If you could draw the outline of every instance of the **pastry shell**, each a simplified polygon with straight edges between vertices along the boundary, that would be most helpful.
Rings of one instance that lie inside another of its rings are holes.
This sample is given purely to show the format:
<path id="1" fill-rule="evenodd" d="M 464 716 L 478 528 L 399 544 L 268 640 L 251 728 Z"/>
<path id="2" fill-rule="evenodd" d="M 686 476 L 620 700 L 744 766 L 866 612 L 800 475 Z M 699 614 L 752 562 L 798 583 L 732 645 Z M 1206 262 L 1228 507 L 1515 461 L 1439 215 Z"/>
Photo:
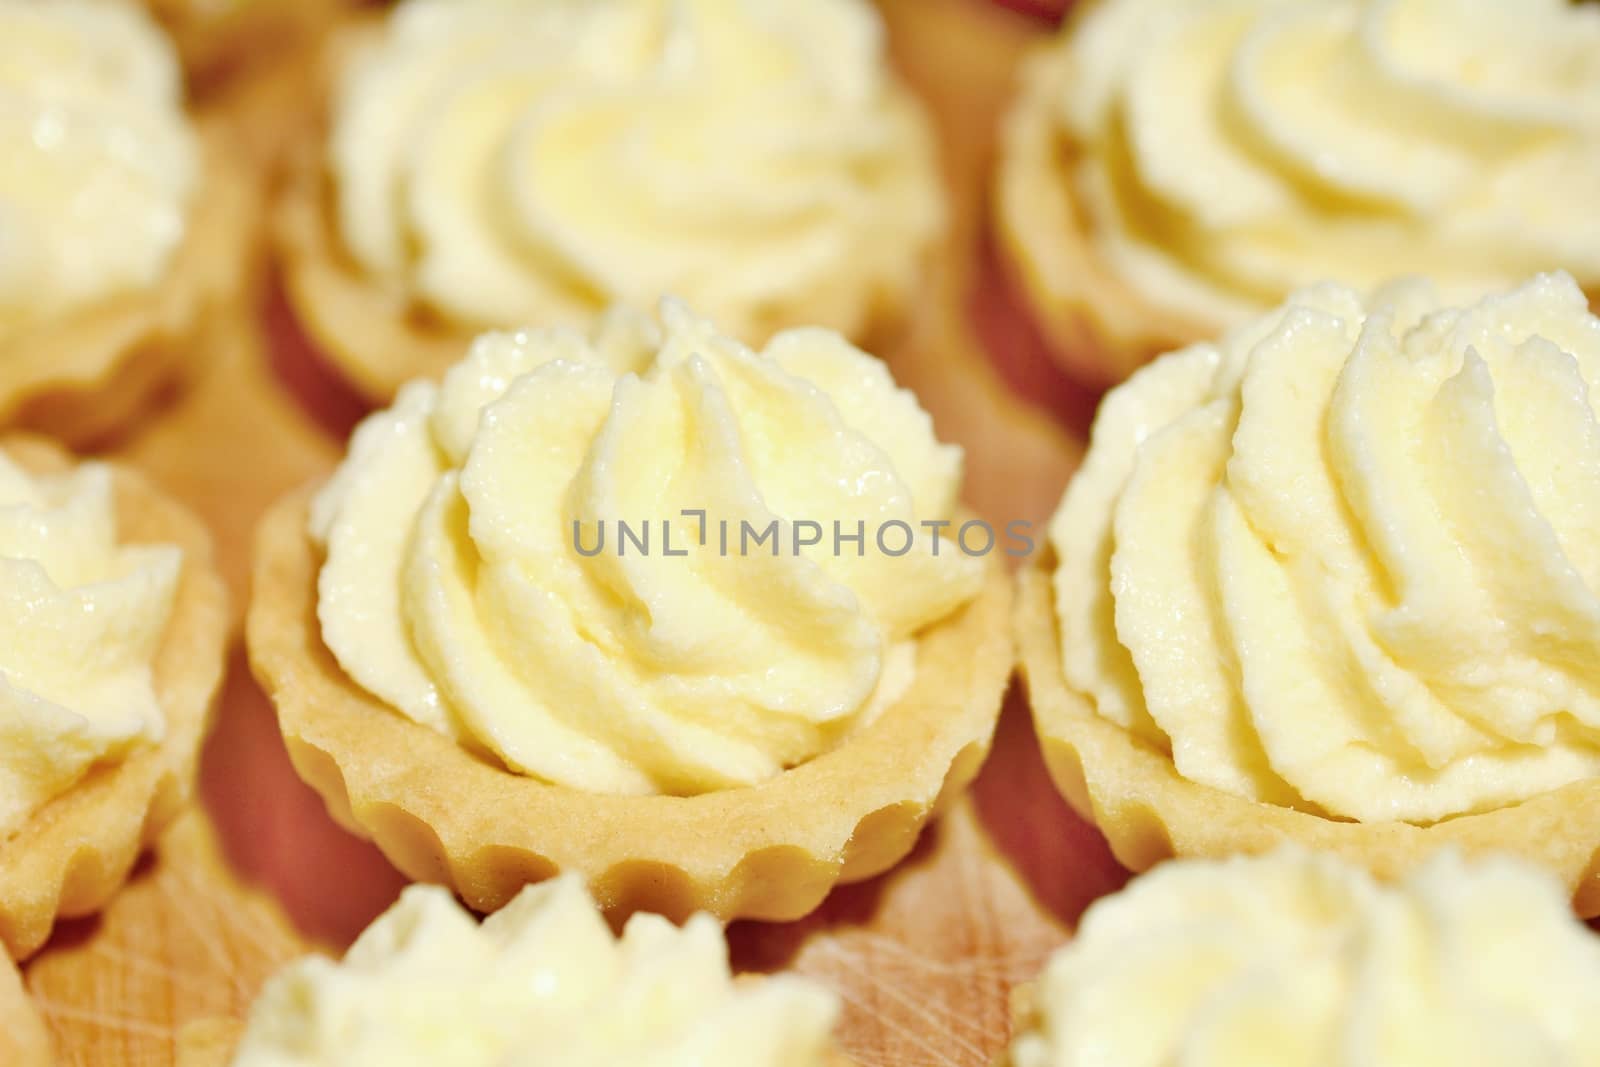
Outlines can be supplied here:
<path id="1" fill-rule="evenodd" d="M 218 119 L 197 122 L 202 168 L 182 242 L 154 288 L 118 295 L 39 323 L 0 342 L 0 422 L 49 434 L 80 446 L 100 442 L 127 427 L 159 402 L 164 391 L 198 370 L 204 354 L 199 343 L 212 316 L 242 290 L 259 217 L 256 179 L 244 170 L 235 141 L 238 132 Z"/>
<path id="2" fill-rule="evenodd" d="M 229 620 L 227 593 L 212 564 L 210 538 L 200 522 L 131 469 L 112 468 L 119 541 L 126 543 L 171 543 L 183 550 L 183 561 L 172 612 L 153 664 L 155 691 L 166 717 L 166 735 L 160 744 L 139 749 L 122 761 L 98 767 L 68 790 L 48 802 L 0 844 L 0 940 L 14 959 L 26 959 L 46 941 L 57 917 L 80 917 L 97 911 L 124 882 L 136 858 L 182 808 L 192 794 L 199 751 L 222 675 Z M 0 440 L 11 457 L 35 473 L 69 470 L 75 461 L 54 444 L 12 434 Z"/>
<path id="3" fill-rule="evenodd" d="M 439 733 L 402 717 L 347 677 L 322 642 L 316 616 L 318 553 L 306 532 L 309 489 L 276 504 L 258 530 L 253 600 L 246 623 L 252 668 L 277 707 L 280 728 L 297 773 L 322 795 L 335 819 L 353 832 L 372 839 L 408 877 L 450 885 L 474 909 L 489 912 L 507 903 L 523 885 L 569 869 L 583 872 L 599 905 L 614 919 L 643 909 L 679 920 L 700 909 L 724 919 L 792 920 L 814 909 L 835 884 L 871 878 L 903 859 L 938 806 L 970 783 L 986 755 L 1010 671 L 1010 580 L 995 559 L 979 596 L 959 612 L 919 635 L 915 678 L 905 695 L 837 748 L 757 785 L 690 796 L 613 796 L 552 785 L 490 765 Z"/>
<path id="4" fill-rule="evenodd" d="M 1088 697 L 1072 691 L 1063 677 L 1050 576 L 1046 569 L 1032 565 L 1020 577 L 1016 627 L 1021 666 L 1041 747 L 1054 784 L 1076 811 L 1099 827 L 1119 861 L 1137 873 L 1173 856 L 1215 857 L 1269 851 L 1287 841 L 1341 856 L 1388 880 L 1405 875 L 1440 848 L 1453 846 L 1469 853 L 1510 853 L 1555 873 L 1572 892 L 1575 909 L 1584 917 L 1600 916 L 1600 779 L 1582 780 L 1511 806 L 1422 826 L 1401 822 L 1365 823 L 1339 820 L 1243 798 L 1180 777 L 1169 756 L 1098 715 Z"/>

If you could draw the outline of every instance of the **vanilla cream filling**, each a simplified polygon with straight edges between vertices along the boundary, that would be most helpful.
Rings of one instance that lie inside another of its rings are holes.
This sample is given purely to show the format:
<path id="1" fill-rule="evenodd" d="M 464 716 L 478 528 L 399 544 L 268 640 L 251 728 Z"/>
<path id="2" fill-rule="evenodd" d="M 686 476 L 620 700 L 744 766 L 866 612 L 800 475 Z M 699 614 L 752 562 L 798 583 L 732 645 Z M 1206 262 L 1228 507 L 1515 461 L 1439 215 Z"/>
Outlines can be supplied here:
<path id="1" fill-rule="evenodd" d="M 88 462 L 69 474 L 31 476 L 0 452 L 0 837 L 16 829 L 36 810 L 71 787 L 96 766 L 114 762 L 163 738 L 166 721 L 153 687 L 151 666 L 172 609 L 181 562 L 180 550 L 170 546 L 127 546 L 118 543 L 110 469 Z"/>
<path id="2" fill-rule="evenodd" d="M 983 565 L 922 524 L 952 518 L 960 481 L 961 451 L 936 441 L 928 416 L 880 363 L 829 330 L 784 331 L 758 353 L 723 335 L 675 301 L 665 301 L 658 320 L 622 313 L 606 316 L 588 334 L 562 328 L 484 336 L 440 384 L 417 381 L 355 431 L 347 459 L 313 503 L 311 531 L 327 553 L 317 588 L 322 637 L 348 675 L 398 711 L 532 776 L 598 792 L 685 794 L 757 782 L 830 749 L 904 692 L 914 670 L 913 637 L 976 595 Z M 621 540 L 619 522 L 655 527 L 650 549 Z M 895 523 L 907 542 L 881 549 L 876 532 Z M 835 542 L 834 524 L 859 540 Z"/>
<path id="3" fill-rule="evenodd" d="M 365 1064 L 471 1067 L 590 1067 L 597 1064 L 817 1067 L 827 1062 L 830 1034 L 840 1009 L 836 996 L 800 978 L 777 976 L 746 984 L 733 981 L 721 928 L 709 915 L 697 915 L 680 929 L 657 915 L 636 914 L 616 939 L 577 878 L 571 875 L 528 888 L 480 925 L 443 888 L 414 885 L 356 941 L 341 963 L 317 956 L 297 961 L 269 981 L 255 1005 L 234 1061 L 235 1067 L 276 1067 Z"/>

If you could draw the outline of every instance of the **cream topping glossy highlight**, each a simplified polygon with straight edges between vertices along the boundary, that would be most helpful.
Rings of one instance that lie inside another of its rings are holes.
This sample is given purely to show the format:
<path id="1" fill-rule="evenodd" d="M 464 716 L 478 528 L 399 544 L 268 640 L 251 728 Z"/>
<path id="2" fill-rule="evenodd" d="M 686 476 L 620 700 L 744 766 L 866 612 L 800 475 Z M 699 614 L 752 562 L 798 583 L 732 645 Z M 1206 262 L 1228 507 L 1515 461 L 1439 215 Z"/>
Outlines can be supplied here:
<path id="1" fill-rule="evenodd" d="M 197 147 L 184 110 L 181 72 L 169 43 L 137 5 L 99 0 L 0 0 L 0 236 L 0 340 L 45 320 L 110 297 L 151 287 L 160 279 L 184 235 L 188 206 L 198 173 Z"/>
<path id="2" fill-rule="evenodd" d="M 347 460 L 313 503 L 312 533 L 325 548 L 318 607 L 324 640 L 348 675 L 400 712 L 530 775 L 594 792 L 688 793 L 757 782 L 830 749 L 904 690 L 914 669 L 912 637 L 977 594 L 982 562 L 935 540 L 921 522 L 951 519 L 960 482 L 961 450 L 936 441 L 929 418 L 878 362 L 828 330 L 784 331 L 757 353 L 726 337 L 675 301 L 666 301 L 658 319 L 612 313 L 587 334 L 564 328 L 484 336 L 439 385 L 417 381 L 355 431 Z M 904 554 L 880 551 L 874 530 L 900 522 L 916 536 Z M 621 541 L 620 521 L 653 528 L 650 549 Z M 827 536 L 797 549 L 803 523 L 816 523 Z M 866 536 L 835 551 L 831 525 Z M 760 545 L 741 538 L 745 526 L 777 537 Z"/>
<path id="3" fill-rule="evenodd" d="M 596 1064 L 822 1067 L 839 1007 L 836 996 L 802 979 L 778 975 L 745 984 L 732 979 L 722 929 L 709 915 L 695 915 L 680 929 L 657 915 L 636 914 L 616 939 L 575 876 L 567 876 L 523 890 L 511 903 L 479 924 L 440 887 L 413 886 L 352 945 L 342 963 L 316 956 L 300 960 L 269 981 L 255 1005 L 234 1067 L 342 1067 L 353 1064 L 477 1067 L 589 1067 Z"/>
<path id="4" fill-rule="evenodd" d="M 151 665 L 172 609 L 181 562 L 180 550 L 170 546 L 118 545 L 110 469 L 90 462 L 65 475 L 30 476 L 0 451 L 0 838 L 17 827 L 41 806 L 70 788 L 96 765 L 118 760 L 143 745 L 160 742 L 166 722 L 153 687 Z"/>
<path id="5" fill-rule="evenodd" d="M 1421 1067 L 1561 1065 L 1600 1062 L 1600 940 L 1573 917 L 1567 894 L 1548 874 L 1506 859 L 1466 861 L 1448 852 L 1398 886 L 1387 887 L 1330 857 L 1287 851 L 1266 857 L 1168 863 L 1090 908 L 1072 942 L 1053 957 L 1037 987 L 1035 1019 L 1020 1032 L 1011 1049 L 1011 1067 L 1067 1067 L 1094 1063 L 1131 1067 Z"/>
<path id="6" fill-rule="evenodd" d="M 915 284 L 942 217 L 938 178 L 926 120 L 887 67 L 882 25 L 864 0 L 544 0 L 405 0 L 352 57 L 336 99 L 329 149 L 340 233 L 362 269 L 462 326 L 494 329 L 528 322 L 580 324 L 615 301 L 647 306 L 668 292 L 681 294 L 739 338 L 758 343 L 779 327 L 816 323 L 856 334 L 882 303 L 898 304 Z"/>
<path id="7" fill-rule="evenodd" d="M 1071 155 L 1062 171 L 1101 251 L 1143 296 L 1172 311 L 1225 325 L 1277 304 L 1291 289 L 1328 279 L 1367 287 L 1404 273 L 1427 274 L 1453 297 L 1475 296 L 1540 271 L 1569 269 L 1591 293 L 1600 290 L 1600 7 L 1557 0 L 1105 0 L 1089 7 L 1047 59 L 1062 138 Z"/>
<path id="8" fill-rule="evenodd" d="M 1600 409 L 1600 324 L 1571 278 L 1553 274 L 1465 307 L 1446 306 L 1422 282 L 1394 286 L 1370 300 L 1337 286 L 1312 289 L 1222 340 L 1163 357 L 1109 395 L 1096 421 L 1087 457 L 1052 524 L 1064 675 L 1107 718 L 1170 752 L 1180 775 L 1242 796 L 1363 820 L 1431 821 L 1514 803 L 1600 772 Z"/>

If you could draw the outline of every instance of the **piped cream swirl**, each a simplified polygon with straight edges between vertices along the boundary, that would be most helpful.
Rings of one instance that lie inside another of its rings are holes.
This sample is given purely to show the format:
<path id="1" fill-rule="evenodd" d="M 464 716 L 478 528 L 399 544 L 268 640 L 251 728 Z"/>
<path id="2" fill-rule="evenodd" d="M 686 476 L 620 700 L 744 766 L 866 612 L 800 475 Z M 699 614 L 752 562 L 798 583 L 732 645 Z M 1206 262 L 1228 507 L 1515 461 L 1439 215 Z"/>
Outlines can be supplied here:
<path id="1" fill-rule="evenodd" d="M 0 0 L 0 197 L 0 341 L 39 322 L 116 295 L 148 288 L 158 282 L 184 236 L 190 199 L 198 176 L 197 147 L 184 110 L 181 72 L 169 42 L 136 5 L 105 0 Z"/>
<path id="2" fill-rule="evenodd" d="M 645 307 L 669 292 L 682 295 L 740 338 L 756 344 L 780 327 L 815 323 L 855 334 L 879 311 L 907 299 L 942 217 L 936 169 L 925 119 L 887 67 L 881 23 L 863 0 L 560 0 L 405 0 L 378 34 L 353 56 L 335 103 L 329 149 L 341 236 L 359 266 L 447 319 L 471 328 L 583 322 L 616 301 Z"/>
<path id="3" fill-rule="evenodd" d="M 657 915 L 637 914 L 616 939 L 577 878 L 569 875 L 525 890 L 480 925 L 443 888 L 414 885 L 355 942 L 341 963 L 315 956 L 296 962 L 269 981 L 253 1008 L 234 1067 L 343 1067 L 354 1064 L 478 1067 L 585 1067 L 596 1064 L 699 1064 L 708 1067 L 819 1067 L 826 1062 L 839 1003 L 833 994 L 800 978 L 777 976 L 737 985 L 730 972 L 722 929 L 709 915 L 696 915 L 680 929 Z"/>
<path id="4" fill-rule="evenodd" d="M 1565 891 L 1546 873 L 1506 859 L 1467 861 L 1447 852 L 1398 886 L 1388 887 L 1330 857 L 1284 851 L 1267 857 L 1168 863 L 1090 908 L 1074 937 L 1048 964 L 1036 991 L 1036 1012 L 1011 1046 L 1010 1067 L 1065 1067 L 1092 1063 L 1134 1067 L 1321 1067 L 1334 1064 L 1393 1067 L 1573 1065 L 1600 1061 L 1600 941 L 1573 916 Z"/>
<path id="5" fill-rule="evenodd" d="M 152 663 L 172 609 L 182 556 L 176 547 L 119 545 L 110 469 L 90 462 L 67 474 L 32 476 L 0 452 L 0 838 L 43 805 L 73 786 L 96 765 L 117 761 L 141 746 L 161 741 L 166 723 L 153 686 Z"/>
<path id="6" fill-rule="evenodd" d="M 1600 324 L 1571 278 L 1553 274 L 1463 308 L 1444 305 L 1424 283 L 1399 284 L 1370 300 L 1332 285 L 1299 293 L 1282 308 L 1224 338 L 1163 357 L 1108 396 L 1097 419 L 1086 459 L 1053 522 L 1050 536 L 1060 561 L 1055 580 L 1065 676 L 1106 717 L 1168 751 L 1183 777 L 1240 795 L 1357 819 L 1426 822 L 1507 805 L 1600 773 L 1600 366 Z"/>
<path id="7" fill-rule="evenodd" d="M 1407 272 L 1430 276 L 1453 298 L 1475 296 L 1541 271 L 1568 269 L 1592 295 L 1600 290 L 1600 9 L 1563 0 L 1104 0 L 1088 7 L 1049 55 L 1050 76 L 1037 84 L 1052 95 L 1065 159 L 1061 176 L 1110 265 L 1150 302 L 1201 321 L 1232 324 L 1272 306 L 1298 287 L 1330 279 L 1366 288 Z"/>
<path id="8" fill-rule="evenodd" d="M 605 316 L 590 335 L 563 328 L 484 336 L 440 384 L 415 382 L 356 431 L 346 461 L 314 502 L 311 532 L 326 549 L 318 606 L 324 640 L 348 675 L 395 709 L 531 775 L 592 791 L 692 793 L 760 781 L 828 750 L 903 690 L 913 669 L 911 637 L 976 595 L 981 565 L 921 524 L 951 518 L 960 481 L 961 452 L 936 442 L 929 417 L 878 362 L 828 330 L 786 330 L 758 353 L 723 335 L 675 301 L 665 301 L 658 321 L 622 313 Z M 621 541 L 619 521 L 650 530 L 650 548 Z M 862 539 L 835 543 L 833 525 Z"/>

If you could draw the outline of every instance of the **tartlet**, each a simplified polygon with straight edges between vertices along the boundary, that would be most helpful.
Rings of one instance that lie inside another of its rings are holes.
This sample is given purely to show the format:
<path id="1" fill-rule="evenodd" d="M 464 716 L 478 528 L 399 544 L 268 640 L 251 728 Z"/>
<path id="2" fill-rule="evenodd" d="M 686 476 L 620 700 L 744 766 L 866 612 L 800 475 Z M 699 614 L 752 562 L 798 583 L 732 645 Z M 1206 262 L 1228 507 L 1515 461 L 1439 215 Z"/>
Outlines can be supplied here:
<path id="1" fill-rule="evenodd" d="M 1099 0 L 1076 8 L 1062 32 L 1026 60 L 1004 128 L 993 205 L 1004 270 L 1062 367 L 1087 385 L 1112 385 L 1158 353 L 1212 337 L 1269 309 L 1299 287 L 1330 279 L 1366 288 L 1405 273 L 1428 274 L 1457 299 L 1505 286 L 1541 270 L 1566 269 L 1596 298 L 1600 293 L 1595 189 L 1600 188 L 1600 15 L 1580 3 L 1545 2 L 1519 7 L 1348 0 L 1329 4 L 1192 4 L 1179 0 Z"/>
<path id="2" fill-rule="evenodd" d="M 920 106 L 889 70 L 880 20 L 865 0 L 828 0 L 799 7 L 767 0 L 727 8 L 703 3 L 617 2 L 508 6 L 482 0 L 406 0 L 382 16 L 353 17 L 328 43 L 323 70 L 325 104 L 294 153 L 274 227 L 283 283 L 304 333 L 336 370 L 370 400 L 386 402 L 406 380 L 439 373 L 460 358 L 476 333 L 525 325 L 585 324 L 614 302 L 646 306 L 669 292 L 683 296 L 750 344 L 794 324 L 826 325 L 864 342 L 897 327 L 915 299 L 943 219 L 942 193 L 930 126 Z M 453 103 L 472 99 L 471 124 Z"/>
<path id="3" fill-rule="evenodd" d="M 484 337 L 439 389 L 418 383 L 356 433 L 347 465 L 319 493 L 298 492 L 275 507 L 261 525 L 248 630 L 252 666 L 276 705 L 291 760 L 344 826 L 373 839 L 405 874 L 453 886 L 476 910 L 495 910 L 526 884 L 562 871 L 580 871 L 607 912 L 789 919 L 813 909 L 834 884 L 877 875 L 903 857 L 934 810 L 974 776 L 988 748 L 1008 672 L 1010 583 L 998 558 L 965 558 L 948 539 L 940 562 L 919 537 L 912 560 L 869 556 L 860 564 L 750 552 L 713 555 L 718 509 L 754 475 L 772 500 L 803 501 L 826 485 L 880 499 L 891 515 L 951 516 L 960 452 L 935 444 L 927 419 L 877 362 L 825 330 L 790 331 L 758 356 L 669 302 L 659 323 L 611 316 L 590 339 L 566 329 Z M 529 486 L 567 484 L 566 500 L 613 500 L 609 451 L 622 439 L 633 462 L 616 468 L 629 493 L 702 485 L 712 532 L 679 571 L 676 560 L 641 561 L 628 592 L 588 600 L 589 582 L 624 560 L 603 552 L 595 564 L 581 558 L 559 515 L 542 517 L 515 483 L 492 478 L 498 455 Z M 684 387 L 710 404 L 693 440 L 712 441 L 728 473 L 704 483 L 672 434 L 653 441 L 625 436 L 660 424 L 638 412 Z M 567 443 L 541 443 L 543 411 L 580 421 L 611 406 L 615 413 Z M 458 453 L 446 466 L 378 479 L 373 471 L 440 446 Z M 511 566 L 494 529 L 526 539 L 558 538 Z M 823 437 L 771 438 L 789 418 L 835 426 Z M 715 388 L 706 373 L 745 399 L 734 437 Z M 427 593 L 430 576 L 470 573 L 478 591 Z M 533 631 L 495 629 L 497 598 L 529 596 L 510 616 Z M 378 488 L 401 483 L 429 491 L 427 505 L 397 504 Z M 469 527 L 442 516 L 461 484 L 471 496 Z M 900 461 L 894 468 L 852 428 L 872 424 Z M 769 409 L 733 387 L 759 378 L 778 390 Z M 878 610 L 906 611 L 914 631 L 902 638 Z M 837 445 L 872 468 L 846 475 Z M 389 573 L 410 575 L 403 593 L 384 591 Z M 493 517 L 503 506 L 524 515 L 508 527 Z M 735 591 L 737 608 L 723 606 L 710 589 Z M 434 531 L 466 530 L 445 550 Z M 823 378 L 789 378 L 804 364 Z M 477 435 L 463 461 L 461 431 Z M 437 614 L 464 603 L 468 614 Z"/>
<path id="4" fill-rule="evenodd" d="M 10 149 L 18 190 L 0 189 L 0 200 L 31 222 L 5 285 L 14 305 L 0 317 L 0 421 L 84 444 L 99 441 L 132 423 L 198 364 L 207 323 L 241 288 L 260 213 L 255 179 L 243 169 L 235 132 L 217 116 L 191 119 L 183 110 L 181 84 L 169 43 L 134 7 L 74 2 L 57 5 L 7 4 L 14 48 L 29 48 L 29 33 L 48 34 L 56 63 L 20 62 L 7 80 L 19 101 L 17 122 L 59 123 L 59 142 L 27 136 L 26 147 Z M 86 219 L 46 202 L 61 197 L 122 205 L 119 211 L 99 205 Z M 130 165 L 108 148 L 131 138 L 150 152 Z M 115 263 L 102 258 L 116 244 Z"/>
<path id="5" fill-rule="evenodd" d="M 1532 1062 L 1585 1063 L 1600 1057 L 1600 940 L 1569 912 L 1563 888 L 1545 872 L 1500 856 L 1471 860 L 1444 853 L 1397 885 L 1380 885 L 1365 871 L 1324 855 L 1288 849 L 1268 856 L 1167 864 L 1090 907 L 1071 942 L 1058 951 L 1022 999 L 1006 1067 L 1054 1067 L 1091 1062 L 1229 1067 L 1314 1067 L 1337 1055 L 1366 1067 L 1412 1067 L 1466 1062 L 1514 1067 Z"/>
<path id="6" fill-rule="evenodd" d="M 151 842 L 191 796 L 199 750 L 221 679 L 228 622 L 227 595 L 212 566 L 209 536 L 197 519 L 128 468 L 109 467 L 118 546 L 170 545 L 177 554 L 170 611 L 150 664 L 150 688 L 164 720 L 163 734 L 155 743 L 136 743 L 118 757 L 92 763 L 82 775 L 22 816 L 0 839 L 0 940 L 14 959 L 24 959 L 44 944 L 57 917 L 78 917 L 94 913 L 121 885 L 141 850 Z M 32 475 L 54 476 L 74 469 L 72 458 L 45 441 L 13 435 L 0 440 L 4 453 Z M 15 689 L 12 699 L 40 699 Z M 87 659 L 78 668 L 87 673 L 93 665 Z"/>
<path id="7" fill-rule="evenodd" d="M 1583 915 L 1600 914 L 1600 755 L 1582 664 L 1595 648 L 1581 637 L 1597 588 L 1579 519 L 1600 482 L 1587 480 L 1596 442 L 1578 428 L 1595 418 L 1580 383 L 1600 383 L 1600 323 L 1571 279 L 1555 274 L 1464 308 L 1446 308 L 1425 284 L 1402 285 L 1368 300 L 1336 286 L 1313 290 L 1219 342 L 1162 357 L 1106 398 L 1084 463 L 1052 525 L 1051 556 L 1022 575 L 1017 621 L 1022 667 L 1045 760 L 1063 796 L 1104 832 L 1118 860 L 1138 871 L 1170 856 L 1218 856 L 1298 841 L 1398 877 L 1444 846 L 1515 853 L 1560 877 Z"/>
<path id="8" fill-rule="evenodd" d="M 747 1067 L 844 1067 L 829 1037 L 842 1005 L 836 994 L 798 976 L 734 978 L 721 926 L 705 913 L 691 917 L 680 930 L 657 915 L 635 914 L 615 936 L 576 877 L 565 876 L 527 889 L 481 924 L 438 886 L 412 886 L 362 934 L 340 963 L 316 955 L 292 963 L 268 981 L 256 1002 L 232 1063 L 240 1067 L 362 1063 L 512 1067 L 537 1063 L 727 1063 Z"/>

